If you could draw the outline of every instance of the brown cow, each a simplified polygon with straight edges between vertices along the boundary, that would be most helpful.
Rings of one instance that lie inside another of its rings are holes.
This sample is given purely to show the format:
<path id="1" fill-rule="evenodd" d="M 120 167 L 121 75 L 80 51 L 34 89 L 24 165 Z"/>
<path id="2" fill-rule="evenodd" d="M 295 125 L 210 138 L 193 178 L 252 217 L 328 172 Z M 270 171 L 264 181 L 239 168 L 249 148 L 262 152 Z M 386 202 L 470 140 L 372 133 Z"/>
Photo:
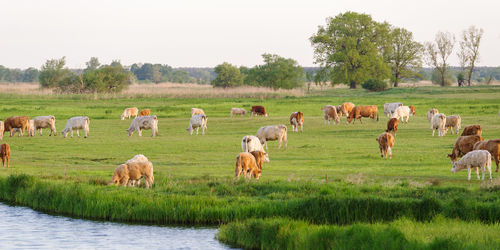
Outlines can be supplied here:
<path id="1" fill-rule="evenodd" d="M 349 117 L 349 115 L 352 110 L 355 106 L 352 102 L 346 102 L 342 104 L 340 108 L 341 113 L 340 115 L 344 116 Z"/>
<path id="2" fill-rule="evenodd" d="M 467 136 L 461 136 L 457 137 L 454 147 L 451 154 L 448 154 L 448 156 L 451 160 L 453 162 L 457 161 L 459 156 L 460 157 L 473 150 L 475 144 L 480 141 L 484 141 L 482 137 L 478 135 L 471 135 Z"/>
<path id="3" fill-rule="evenodd" d="M 256 116 L 258 115 L 265 116 L 267 117 L 268 115 L 264 107 L 265 106 L 252 106 L 251 111 L 251 116 L 256 115 Z"/>
<path id="4" fill-rule="evenodd" d="M 353 125 L 354 124 L 356 119 L 358 119 L 362 124 L 361 118 L 364 117 L 370 117 L 368 118 L 379 120 L 378 113 L 378 107 L 375 105 L 364 105 L 360 106 L 355 106 L 349 114 L 349 116 L 347 120 L 347 124 L 348 124 L 354 119 Z"/>
<path id="5" fill-rule="evenodd" d="M 257 179 L 259 179 L 262 171 L 261 166 L 258 165 L 258 161 L 254 155 L 253 153 L 256 152 L 255 156 L 259 157 L 262 154 L 266 154 L 260 151 L 254 151 L 251 153 L 245 152 L 240 153 L 236 158 L 235 171 L 235 177 L 239 178 L 242 173 L 245 177 L 250 177 L 252 176 Z"/>
<path id="6" fill-rule="evenodd" d="M 409 107 L 411 111 L 411 113 L 414 117 L 416 114 L 416 108 L 412 105 L 409 106 Z"/>
<path id="7" fill-rule="evenodd" d="M 461 135 L 462 136 L 473 135 L 477 135 L 481 136 L 482 132 L 482 130 L 481 125 L 477 124 L 476 125 L 472 125 L 465 127 Z"/>
<path id="8" fill-rule="evenodd" d="M 29 124 L 30 120 L 28 116 L 12 116 L 7 118 L 4 122 L 4 133 L 9 130 L 11 138 L 13 136 L 13 132 L 14 128 L 20 128 L 21 130 L 21 134 L 20 132 L 19 136 L 23 136 L 24 135 L 24 131 L 29 128 Z"/>
<path id="9" fill-rule="evenodd" d="M 129 185 L 129 181 L 132 181 L 134 183 L 144 177 L 146 186 L 146 188 L 150 188 L 154 182 L 153 167 L 152 163 L 149 161 L 134 161 L 132 162 L 128 162 L 124 164 L 119 165 L 115 170 L 112 179 L 112 183 L 119 185 L 125 186 Z"/>
<path id="10" fill-rule="evenodd" d="M 302 133 L 303 131 L 303 126 L 304 116 L 302 112 L 298 111 L 299 112 L 293 112 L 290 117 L 290 123 L 292 127 L 292 132 L 294 131 L 298 132 L 298 127 L 300 127 Z"/>
<path id="11" fill-rule="evenodd" d="M 9 167 L 10 159 L 10 146 L 6 143 L 4 143 L 0 145 L 0 157 L 2 160 L 3 167 L 5 167 L 5 161 L 7 161 L 7 168 Z"/>
<path id="12" fill-rule="evenodd" d="M 496 164 L 496 171 L 497 173 L 499 169 L 500 149 L 500 139 L 494 139 L 496 140 L 491 140 L 476 142 L 474 145 L 473 150 L 487 150 L 492 156 L 495 160 Z"/>
<path id="13" fill-rule="evenodd" d="M 383 157 L 387 158 L 387 154 L 389 153 L 389 157 L 391 160 L 392 156 L 392 149 L 394 145 L 395 140 L 393 135 L 387 132 L 382 132 L 384 133 L 380 134 L 376 140 L 379 144 L 380 154 L 381 152 L 381 157 Z"/>
<path id="14" fill-rule="evenodd" d="M 393 131 L 395 137 L 398 129 L 399 121 L 397 118 L 392 118 L 388 121 L 387 125 L 387 129 L 386 132 L 388 132 Z"/>
<path id="15" fill-rule="evenodd" d="M 255 157 L 256 161 L 256 163 L 260 170 L 264 169 L 263 168 L 263 163 L 265 162 L 269 162 L 268 153 L 267 153 L 263 151 L 251 151 L 253 152 L 249 152 Z"/>
<path id="16" fill-rule="evenodd" d="M 150 109 L 144 109 L 140 111 L 139 116 L 150 116 Z"/>

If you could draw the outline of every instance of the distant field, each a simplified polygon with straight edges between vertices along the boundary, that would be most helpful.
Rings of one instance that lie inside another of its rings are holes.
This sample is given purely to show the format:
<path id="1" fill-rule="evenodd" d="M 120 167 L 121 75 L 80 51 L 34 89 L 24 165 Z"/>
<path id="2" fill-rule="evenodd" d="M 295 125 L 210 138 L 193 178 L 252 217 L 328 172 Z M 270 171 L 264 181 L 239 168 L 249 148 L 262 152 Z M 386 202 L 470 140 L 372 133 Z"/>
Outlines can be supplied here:
<path id="1" fill-rule="evenodd" d="M 432 106 L 447 115 L 460 114 L 463 127 L 472 124 L 482 124 L 484 139 L 500 139 L 500 86 L 477 86 L 468 88 L 409 87 L 373 93 L 362 90 L 332 89 L 325 91 L 316 90 L 310 95 L 300 97 L 284 94 L 269 99 L 249 98 L 183 98 L 145 97 L 145 93 L 137 93 L 138 97 L 123 98 L 119 96 L 33 95 L 0 94 L 0 120 L 12 115 L 56 115 L 58 136 L 53 138 L 45 130 L 43 136 L 10 138 L 6 132 L 3 142 L 10 143 L 12 152 L 11 169 L 0 169 L 0 198 L 46 211 L 87 218 L 167 224 L 202 224 L 217 225 L 247 218 L 283 217 L 303 220 L 316 224 L 349 224 L 357 222 L 387 222 L 403 216 L 417 221 L 439 214 L 449 218 L 488 223 L 500 223 L 500 174 L 493 172 L 494 183 L 481 182 L 474 179 L 468 183 L 465 170 L 452 175 L 450 161 L 446 156 L 451 150 L 457 136 L 449 133 L 444 138 L 432 137 L 425 114 Z M 264 165 L 262 178 L 258 181 L 233 181 L 235 157 L 241 150 L 240 141 L 243 136 L 255 134 L 260 126 L 285 123 L 291 131 L 288 120 L 290 113 L 299 110 L 305 113 L 304 133 L 288 133 L 288 149 L 277 150 L 277 142 L 268 143 L 271 162 Z M 114 168 L 137 154 L 144 154 L 154 163 L 155 183 L 153 190 L 142 190 L 104 186 L 111 178 Z M 383 116 L 383 103 L 396 101 L 417 107 L 417 115 L 407 124 L 400 124 L 391 160 L 380 158 L 376 137 L 385 129 L 387 118 Z M 358 105 L 378 104 L 380 122 L 363 119 L 363 124 L 346 125 L 344 117 L 340 125 L 325 125 L 320 108 L 327 104 L 337 105 L 349 100 Z M 129 127 L 131 120 L 120 121 L 119 117 L 124 107 L 148 108 L 159 117 L 159 137 L 151 138 L 151 130 L 144 131 L 142 139 L 135 133 L 130 139 L 125 131 Z M 89 138 L 63 138 L 60 134 L 68 117 L 86 115 L 91 118 Z M 190 136 L 186 130 L 191 107 L 203 108 L 208 117 L 208 130 L 206 135 Z M 228 117 L 231 107 L 242 107 L 249 110 L 251 105 L 265 105 L 270 117 Z M 6 178 L 13 174 L 26 174 L 35 178 L 32 184 L 12 183 L 18 179 Z M 344 219 L 336 212 L 345 211 L 331 206 L 331 201 L 358 209 L 346 214 Z M 25 188 L 11 196 L 6 189 L 10 184 Z M 461 206 L 475 212 L 462 214 L 452 209 Z M 434 205 L 417 209 L 412 206 L 427 202 Z M 297 209 L 310 203 L 311 210 Z M 432 213 L 423 215 L 413 211 L 428 211 Z M 330 202 L 321 205 L 322 198 Z M 383 207 L 377 207 L 378 202 L 384 202 Z M 360 203 L 354 206 L 350 199 Z"/>

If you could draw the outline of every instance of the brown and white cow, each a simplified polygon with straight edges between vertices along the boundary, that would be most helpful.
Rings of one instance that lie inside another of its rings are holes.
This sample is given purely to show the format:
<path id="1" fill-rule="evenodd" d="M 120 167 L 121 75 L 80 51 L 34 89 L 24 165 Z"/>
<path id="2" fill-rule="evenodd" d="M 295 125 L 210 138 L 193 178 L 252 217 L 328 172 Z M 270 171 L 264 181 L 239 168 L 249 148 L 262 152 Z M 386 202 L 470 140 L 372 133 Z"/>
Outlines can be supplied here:
<path id="1" fill-rule="evenodd" d="M 383 157 L 387 158 L 387 154 L 389 154 L 389 158 L 392 158 L 392 149 L 394 145 L 395 140 L 393 135 L 387 132 L 382 132 L 384 133 L 380 134 L 376 140 L 379 144 L 380 154 L 381 152 L 381 157 Z"/>
<path id="2" fill-rule="evenodd" d="M 287 146 L 287 128 L 285 125 L 281 124 L 282 125 L 278 125 L 266 126 L 262 127 L 258 130 L 256 135 L 259 139 L 262 144 L 268 149 L 267 145 L 267 141 L 279 140 L 279 145 L 278 149 L 280 149 L 283 141 L 284 141 L 285 147 L 286 150 Z"/>
<path id="3" fill-rule="evenodd" d="M 298 111 L 297 112 L 293 112 L 290 116 L 290 123 L 292 127 L 292 131 L 298 132 L 298 128 L 299 126 L 302 133 L 303 131 L 303 126 L 304 116 L 302 112 Z"/>
<path id="4" fill-rule="evenodd" d="M 399 121 L 397 118 L 391 118 L 387 123 L 387 128 L 386 132 L 390 133 L 388 132 L 392 131 L 394 134 L 395 137 L 398 129 Z"/>
<path id="5" fill-rule="evenodd" d="M 123 112 L 121 116 L 121 120 L 124 120 L 126 118 L 130 119 L 131 116 L 137 117 L 138 113 L 138 109 L 137 107 L 133 107 L 131 108 L 126 108 Z"/>
<path id="6" fill-rule="evenodd" d="M 494 140 L 480 141 L 475 143 L 473 149 L 474 150 L 487 150 L 491 154 L 495 161 L 496 165 L 496 171 L 497 173 L 499 169 L 500 151 L 500 139 L 496 139 Z"/>
<path id="7" fill-rule="evenodd" d="M 482 134 L 482 130 L 481 125 L 477 124 L 473 125 L 472 125 L 465 127 L 461 135 L 463 136 L 468 135 L 480 135 Z"/>
<path id="8" fill-rule="evenodd" d="M 339 110 L 335 107 L 337 106 L 327 105 L 325 105 L 322 109 L 324 115 L 325 123 L 328 122 L 329 125 L 330 123 L 330 118 L 336 124 L 338 124 L 340 121 L 340 113 L 336 111 Z M 338 107 L 341 108 L 341 106 Z"/>
<path id="9" fill-rule="evenodd" d="M 140 111 L 139 116 L 150 116 L 150 109 L 144 109 Z"/>
<path id="10" fill-rule="evenodd" d="M 354 119 L 353 125 L 354 124 L 356 119 L 357 119 L 362 123 L 361 117 L 368 117 L 374 120 L 376 119 L 377 121 L 379 120 L 378 113 L 378 107 L 375 105 L 363 105 L 361 106 L 355 106 L 349 114 L 349 116 L 347 120 L 347 124 L 352 123 L 350 122 Z"/>
<path id="11" fill-rule="evenodd" d="M 30 123 L 29 125 L 30 120 L 28 116 L 12 116 L 7 118 L 4 122 L 4 133 L 8 131 L 10 132 L 10 136 L 12 137 L 13 136 L 14 128 L 19 128 L 21 132 L 20 132 L 19 136 L 23 136 L 25 131 L 25 130 L 29 129 Z"/>
<path id="12" fill-rule="evenodd" d="M 255 115 L 258 116 L 263 116 L 267 117 L 268 115 L 266 111 L 264 106 L 256 105 L 258 106 L 252 106 L 251 111 L 251 116 Z"/>
<path id="13" fill-rule="evenodd" d="M 5 162 L 7 162 L 7 167 L 9 167 L 10 159 L 10 148 L 9 144 L 5 143 L 4 143 L 0 145 L 0 157 L 2 160 L 2 164 L 4 168 L 5 166 Z"/>
<path id="14" fill-rule="evenodd" d="M 451 154 L 448 154 L 448 156 L 452 162 L 456 162 L 458 158 L 473 150 L 474 146 L 477 142 L 483 141 L 483 137 L 476 135 L 471 135 L 469 136 L 461 136 L 457 137 L 454 147 L 452 150 Z"/>
<path id="15" fill-rule="evenodd" d="M 134 119 L 129 127 L 126 131 L 128 133 L 129 137 L 132 136 L 133 132 L 138 131 L 138 135 L 142 137 L 142 130 L 145 129 L 151 129 L 152 131 L 152 137 L 156 137 L 159 133 L 158 128 L 158 119 L 156 115 L 152 115 L 154 116 L 139 116 L 135 118 Z"/>

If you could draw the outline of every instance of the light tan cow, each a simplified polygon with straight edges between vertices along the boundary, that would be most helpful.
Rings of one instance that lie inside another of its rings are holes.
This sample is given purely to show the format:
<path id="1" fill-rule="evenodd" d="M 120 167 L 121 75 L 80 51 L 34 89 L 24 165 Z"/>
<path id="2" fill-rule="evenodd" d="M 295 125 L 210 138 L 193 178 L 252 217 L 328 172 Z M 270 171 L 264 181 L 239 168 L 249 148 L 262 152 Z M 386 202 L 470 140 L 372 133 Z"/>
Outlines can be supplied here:
<path id="1" fill-rule="evenodd" d="M 451 129 L 452 133 L 458 134 L 461 127 L 461 117 L 458 115 L 451 115 L 446 117 L 446 126 L 445 124 L 446 130 Z"/>
<path id="2" fill-rule="evenodd" d="M 242 108 L 232 108 L 230 113 L 231 117 L 235 116 L 236 115 L 245 115 L 247 114 L 247 110 L 246 110 Z"/>
<path id="3" fill-rule="evenodd" d="M 73 136 L 73 130 L 76 130 L 78 138 L 79 136 L 80 138 L 79 132 L 80 128 L 84 130 L 84 138 L 88 138 L 87 137 L 89 133 L 90 119 L 86 116 L 80 116 L 76 117 L 73 117 L 69 119 L 68 120 L 65 127 L 62 132 L 63 138 L 66 138 L 68 133 L 71 133 L 71 139 Z"/>
<path id="4" fill-rule="evenodd" d="M 198 131 L 201 126 L 202 130 L 202 135 L 204 135 L 205 131 L 206 129 L 207 131 L 207 122 L 208 118 L 203 114 L 199 114 L 191 117 L 189 123 L 188 128 L 185 129 L 190 133 L 188 134 L 192 135 L 195 128 L 196 129 L 196 133 L 198 136 Z"/>
<path id="5" fill-rule="evenodd" d="M 124 120 L 126 118 L 130 119 L 131 116 L 137 117 L 138 113 L 138 109 L 137 107 L 133 107 L 131 108 L 126 108 L 122 114 L 121 116 L 121 120 Z"/>
<path id="6" fill-rule="evenodd" d="M 112 179 L 112 183 L 117 185 L 128 186 L 131 181 L 138 181 L 144 177 L 145 181 L 146 188 L 151 188 L 154 181 L 153 168 L 153 164 L 149 161 L 134 161 L 123 164 L 119 165 L 115 170 Z"/>
<path id="7" fill-rule="evenodd" d="M 489 173 L 489 177 L 490 181 L 492 180 L 491 171 L 491 155 L 488 151 L 484 150 L 476 150 L 469 152 L 457 162 L 452 162 L 452 168 L 450 172 L 455 173 L 463 169 L 468 169 L 468 179 L 470 182 L 471 176 L 471 169 L 476 168 L 477 179 L 480 180 L 479 173 L 479 169 L 483 170 L 482 171 L 482 180 L 484 180 L 485 174 L 485 170 L 487 169 Z"/>
<path id="8" fill-rule="evenodd" d="M 340 109 L 341 113 L 340 115 L 344 116 L 349 117 L 349 115 L 352 110 L 355 106 L 352 102 L 345 102 L 341 105 Z"/>
<path id="9" fill-rule="evenodd" d="M 196 108 L 192 108 L 191 111 L 191 116 L 193 117 L 195 115 L 205 115 L 204 111 L 202 109 Z"/>
<path id="10" fill-rule="evenodd" d="M 285 147 L 286 150 L 287 146 L 287 128 L 285 125 L 281 124 L 282 125 L 278 125 L 266 126 L 262 127 L 258 130 L 256 135 L 259 139 L 262 144 L 265 145 L 266 149 L 268 149 L 267 145 L 267 141 L 279 140 L 279 144 L 278 149 L 280 149 L 283 141 L 284 141 Z"/>
<path id="11" fill-rule="evenodd" d="M 152 115 L 154 116 L 139 116 L 135 118 L 134 119 L 129 127 L 126 131 L 128 133 L 129 137 L 133 135 L 133 132 L 138 131 L 139 136 L 142 136 L 142 130 L 145 129 L 151 129 L 152 131 L 152 137 L 156 137 L 159 133 L 158 128 L 158 119 L 156 115 Z"/>
<path id="12" fill-rule="evenodd" d="M 261 175 L 262 171 L 263 158 L 267 153 L 259 151 L 255 151 L 251 152 L 243 152 L 239 154 L 236 158 L 235 171 L 235 177 L 238 178 L 243 174 L 246 177 L 253 177 L 259 179 Z M 260 161 L 260 166 L 259 164 Z"/>
<path id="13" fill-rule="evenodd" d="M 438 130 L 438 134 L 440 137 L 446 135 L 446 127 L 445 129 L 446 121 L 446 115 L 445 115 L 441 113 L 434 115 L 434 116 L 431 121 L 431 125 L 430 128 L 432 131 L 432 136 L 434 136 L 436 130 Z"/>
<path id="14" fill-rule="evenodd" d="M 436 109 L 435 108 L 431 108 L 427 113 L 427 118 L 429 122 L 431 122 L 433 117 L 435 117 L 433 116 L 437 114 L 440 112 Z"/>
<path id="15" fill-rule="evenodd" d="M 36 131 L 34 132 L 39 131 L 39 134 L 42 135 L 42 129 L 45 128 L 50 128 L 51 130 L 50 134 L 49 135 L 50 137 L 53 133 L 55 137 L 57 135 L 55 122 L 56 122 L 55 116 L 51 115 L 48 116 L 38 116 L 34 118 L 33 117 L 34 124 L 34 128 L 32 128 Z"/>

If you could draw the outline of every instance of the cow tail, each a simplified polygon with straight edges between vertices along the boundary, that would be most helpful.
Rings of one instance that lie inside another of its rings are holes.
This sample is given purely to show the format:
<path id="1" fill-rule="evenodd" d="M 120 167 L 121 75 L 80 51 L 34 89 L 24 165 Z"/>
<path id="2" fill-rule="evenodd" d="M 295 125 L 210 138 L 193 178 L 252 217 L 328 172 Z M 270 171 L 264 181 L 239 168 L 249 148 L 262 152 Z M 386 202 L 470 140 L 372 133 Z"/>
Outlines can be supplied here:
<path id="1" fill-rule="evenodd" d="M 248 144 L 249 140 L 249 138 L 247 137 L 245 137 L 245 141 L 246 147 L 245 152 L 249 152 Z"/>

